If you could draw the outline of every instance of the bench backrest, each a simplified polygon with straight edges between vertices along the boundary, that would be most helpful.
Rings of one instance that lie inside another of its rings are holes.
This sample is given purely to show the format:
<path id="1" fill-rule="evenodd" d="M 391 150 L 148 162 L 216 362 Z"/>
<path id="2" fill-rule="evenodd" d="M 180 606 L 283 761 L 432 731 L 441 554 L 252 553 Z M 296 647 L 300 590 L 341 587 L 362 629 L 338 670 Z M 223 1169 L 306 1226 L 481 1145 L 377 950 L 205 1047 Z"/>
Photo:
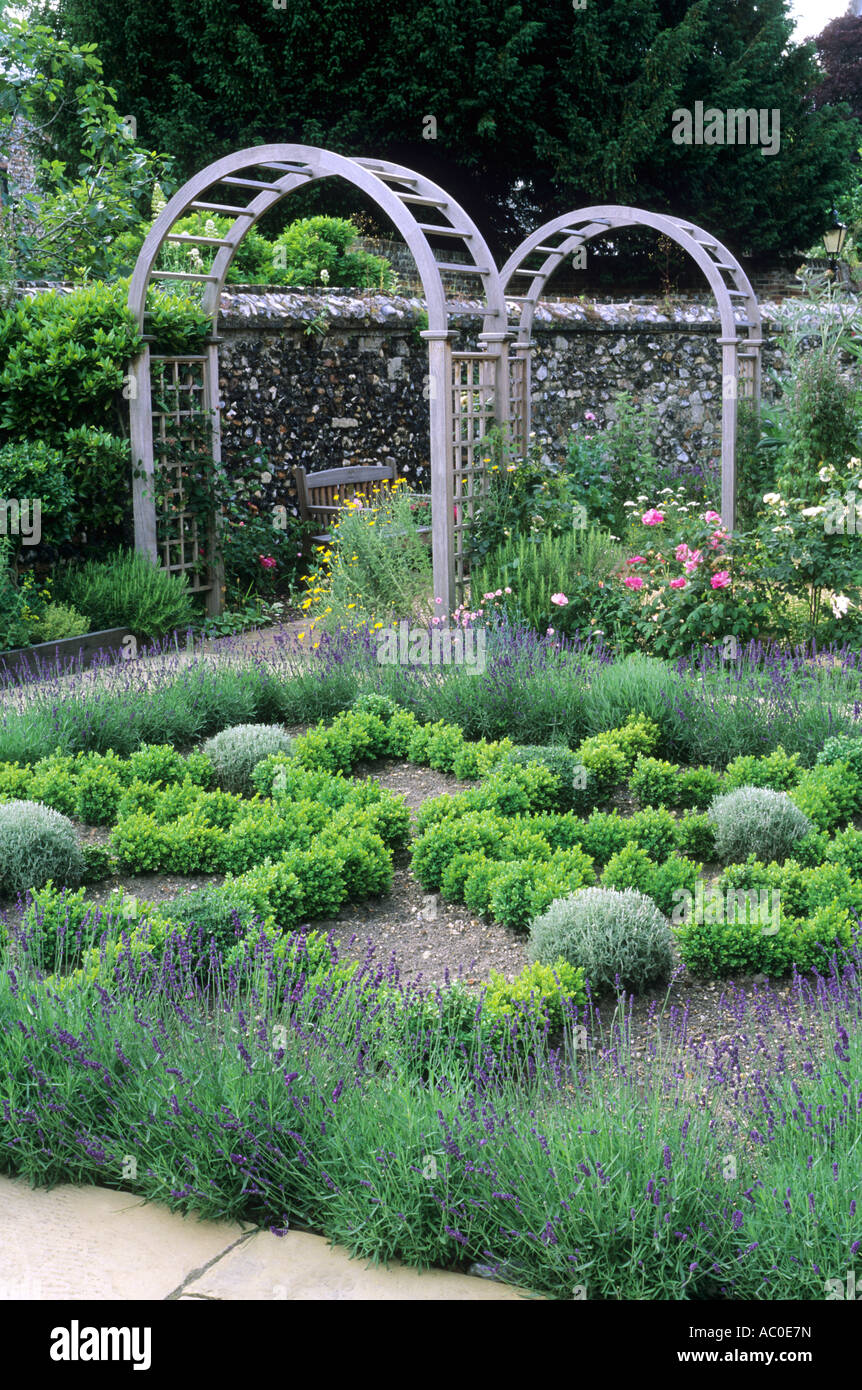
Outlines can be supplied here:
<path id="1" fill-rule="evenodd" d="M 390 488 L 396 477 L 396 469 L 390 465 L 349 466 L 309 473 L 299 464 L 294 470 L 300 518 L 329 525 L 346 501 L 355 496 L 372 497 L 375 489 Z"/>

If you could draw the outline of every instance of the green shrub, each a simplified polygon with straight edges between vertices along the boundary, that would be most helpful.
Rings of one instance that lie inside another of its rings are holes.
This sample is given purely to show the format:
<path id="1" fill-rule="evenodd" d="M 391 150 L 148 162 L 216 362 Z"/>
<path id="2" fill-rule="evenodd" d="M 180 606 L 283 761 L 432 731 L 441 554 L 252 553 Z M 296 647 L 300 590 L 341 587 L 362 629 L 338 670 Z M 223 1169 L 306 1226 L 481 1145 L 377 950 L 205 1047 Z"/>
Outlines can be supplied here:
<path id="1" fill-rule="evenodd" d="M 855 737 L 848 735 L 838 735 L 826 740 L 821 751 L 817 755 L 816 762 L 817 766 L 830 765 L 839 762 L 843 763 L 850 767 L 855 776 L 862 779 L 862 738 Z"/>
<path id="2" fill-rule="evenodd" d="M 707 767 L 696 767 L 682 770 L 679 777 L 677 803 L 680 808 L 691 808 L 705 811 L 724 785 L 722 775 Z"/>
<path id="3" fill-rule="evenodd" d="M 509 828 L 503 817 L 474 811 L 454 821 L 447 820 L 433 826 L 415 841 L 412 853 L 412 871 L 427 891 L 440 889 L 442 875 L 449 862 L 456 854 L 480 850 L 490 857 L 497 857 L 501 838 Z"/>
<path id="4" fill-rule="evenodd" d="M 781 791 L 788 790 L 796 784 L 800 774 L 798 753 L 788 755 L 780 744 L 773 752 L 764 756 L 747 755 L 738 757 L 728 764 L 725 775 L 724 786 L 728 791 L 743 787 L 761 787 Z"/>
<path id="5" fill-rule="evenodd" d="M 516 745 L 507 755 L 506 762 L 527 766 L 538 764 L 542 765 L 558 780 L 556 793 L 549 793 L 550 809 L 565 812 L 573 808 L 587 808 L 592 798 L 592 788 L 588 788 L 588 773 L 578 755 L 566 746 L 554 745 Z"/>
<path id="6" fill-rule="evenodd" d="M 829 765 L 816 767 L 805 772 L 801 775 L 791 794 L 793 801 L 817 829 L 830 832 L 847 822 L 862 805 L 862 781 L 845 762 L 836 762 Z"/>
<path id="7" fill-rule="evenodd" d="M 111 931 L 110 910 L 103 914 L 86 897 L 85 888 L 74 891 L 58 888 L 50 880 L 43 888 L 31 890 L 21 923 L 27 939 L 28 949 L 39 968 L 46 971 L 67 970 L 79 964 L 83 955 L 105 931 Z"/>
<path id="8" fill-rule="evenodd" d="M 276 239 L 272 251 L 272 262 L 281 282 L 289 286 L 308 287 L 326 285 L 350 288 L 377 288 L 384 291 L 391 289 L 393 272 L 389 262 L 360 248 L 352 249 L 357 237 L 357 229 L 349 219 L 323 215 L 317 215 L 293 221 Z"/>
<path id="9" fill-rule="evenodd" d="M 32 776 L 26 787 L 32 800 L 40 802 L 66 816 L 75 816 L 77 809 L 77 788 L 75 779 L 71 769 L 71 760 L 55 761 L 45 759 L 34 765 Z"/>
<path id="10" fill-rule="evenodd" d="M 111 767 L 101 766 L 85 768 L 77 779 L 76 787 L 75 814 L 78 819 L 89 825 L 105 825 L 114 823 L 123 789 L 120 779 Z"/>
<path id="11" fill-rule="evenodd" d="M 278 726 L 249 724 L 235 726 L 223 730 L 205 742 L 202 751 L 212 764 L 220 787 L 225 791 L 250 796 L 255 790 L 252 775 L 257 764 L 274 754 L 289 754 L 293 748 L 293 740 Z"/>
<path id="12" fill-rule="evenodd" d="M 586 1002 L 583 968 L 573 968 L 564 958 L 551 965 L 545 965 L 537 961 L 527 965 L 511 982 L 492 968 L 483 1003 L 483 1013 L 491 1020 L 510 1020 L 516 1013 L 529 1012 L 541 1025 L 554 1029 L 562 1028 L 567 1017 L 567 1010 L 583 1008 Z"/>
<path id="13" fill-rule="evenodd" d="M 499 862 L 489 858 L 483 852 L 474 850 L 467 856 L 471 862 L 465 867 L 463 895 L 465 906 L 472 912 L 480 916 L 488 916 L 490 909 L 491 886 L 500 867 Z"/>
<path id="14" fill-rule="evenodd" d="M 624 726 L 584 739 L 577 749 L 577 756 L 588 771 L 593 773 L 604 791 L 625 781 L 639 755 L 643 756 L 651 754 L 660 740 L 661 732 L 657 724 L 642 713 L 628 715 Z"/>
<path id="15" fill-rule="evenodd" d="M 332 827 L 322 831 L 315 843 L 315 849 L 336 857 L 341 866 L 346 887 L 345 896 L 359 900 L 388 893 L 391 889 L 393 876 L 392 857 L 380 835 L 365 826 L 352 826 L 346 821 L 341 825 L 335 816 Z M 315 911 L 314 915 L 333 915 Z"/>
<path id="16" fill-rule="evenodd" d="M 603 865 L 628 842 L 628 822 L 616 809 L 611 812 L 593 811 L 587 820 L 581 823 L 579 839 L 582 847 L 598 864 Z"/>
<path id="17" fill-rule="evenodd" d="M 121 818 L 115 826 L 111 835 L 111 847 L 120 868 L 132 873 L 155 872 L 164 867 L 172 847 L 170 827 L 160 826 L 152 813 L 138 810 Z"/>
<path id="18" fill-rule="evenodd" d="M 425 751 L 428 766 L 437 770 L 451 773 L 465 741 L 463 734 L 457 726 L 449 724 L 442 724 L 430 728 Z"/>
<path id="19" fill-rule="evenodd" d="M 670 854 L 676 846 L 678 837 L 678 823 L 666 808 L 650 807 L 636 813 L 626 820 L 627 842 L 643 849 L 653 860 L 659 860 Z"/>
<path id="20" fill-rule="evenodd" d="M 552 809 L 558 798 L 558 780 L 551 770 L 538 762 L 523 766 L 507 763 L 495 770 L 482 782 L 481 787 L 463 794 L 470 804 L 496 812 L 504 816 L 513 816 L 533 811 L 541 812 Z"/>
<path id="21" fill-rule="evenodd" d="M 65 571 L 62 582 L 62 598 L 88 617 L 93 631 L 125 626 L 143 639 L 154 640 L 176 630 L 183 630 L 195 622 L 195 611 L 185 580 L 155 565 L 143 554 L 133 551 L 120 551 L 103 562 L 94 560 Z"/>
<path id="22" fill-rule="evenodd" d="M 832 839 L 827 841 L 820 858 L 824 858 L 829 862 L 845 865 L 856 880 L 862 881 L 862 831 L 849 827 L 837 833 Z"/>
<path id="23" fill-rule="evenodd" d="M 621 892 L 604 888 L 587 888 L 569 897 L 557 900 L 530 925 L 529 959 L 549 966 L 561 959 L 576 968 L 582 967 L 592 994 L 598 995 L 614 989 L 618 982 L 623 988 L 640 991 L 666 980 L 673 968 L 672 937 L 667 920 L 648 897 L 634 890 Z"/>
<path id="24" fill-rule="evenodd" d="M 49 602 L 31 626 L 32 640 L 37 643 L 55 642 L 68 638 L 84 635 L 90 631 L 90 621 L 72 606 L 56 602 Z"/>
<path id="25" fill-rule="evenodd" d="M 169 821 L 162 827 L 164 850 L 161 867 L 168 872 L 183 874 L 203 873 L 212 870 L 213 866 L 219 864 L 219 855 L 224 839 L 223 832 L 208 824 L 198 808 Z"/>
<path id="26" fill-rule="evenodd" d="M 300 911 L 303 918 L 330 918 L 335 916 L 343 902 L 350 896 L 363 897 L 370 895 L 363 888 L 357 870 L 349 875 L 348 866 L 352 866 L 350 841 L 345 841 L 345 853 L 343 857 L 336 852 L 336 844 L 321 837 L 307 850 L 290 850 L 281 861 L 282 869 L 295 875 L 302 887 Z M 353 832 L 355 841 L 359 832 Z M 348 876 L 351 880 L 348 887 Z"/>
<path id="27" fill-rule="evenodd" d="M 628 784 L 630 792 L 637 797 L 642 806 L 674 806 L 678 804 L 679 790 L 680 766 L 650 757 L 638 756 Z"/>
<path id="28" fill-rule="evenodd" d="M 708 815 L 687 811 L 681 816 L 676 825 L 676 847 L 684 855 L 703 861 L 711 861 L 716 857 L 715 836 L 715 829 Z"/>
<path id="29" fill-rule="evenodd" d="M 84 862 L 74 827 L 66 817 L 49 807 L 25 800 L 15 800 L 0 805 L 0 891 L 4 896 L 42 887 L 50 880 L 68 886 L 76 886 L 83 878 Z"/>
<path id="30" fill-rule="evenodd" d="M 224 888 L 240 893 L 251 902 L 256 913 L 265 921 L 273 922 L 281 932 L 288 931 L 302 920 L 303 889 L 297 875 L 282 862 L 268 859 L 241 875 L 227 874 Z"/>
<path id="31" fill-rule="evenodd" d="M 35 523 L 33 504 L 37 499 L 41 509 L 41 540 L 55 546 L 68 539 L 72 533 L 77 512 L 76 499 L 66 475 L 62 453 L 39 440 L 14 439 L 0 447 L 0 498 L 18 501 L 23 511 L 22 524 L 26 516 L 31 526 Z M 23 523 L 19 535 L 13 530 L 13 550 L 17 551 L 22 544 L 25 533 Z M 38 533 L 32 537 L 38 541 Z"/>
<path id="32" fill-rule="evenodd" d="M 326 935 L 318 931 L 279 933 L 274 926 L 258 923 L 248 929 L 243 937 L 233 945 L 224 958 L 225 969 L 239 969 L 253 963 L 261 965 L 264 969 L 273 968 L 282 986 L 284 976 L 291 979 L 304 975 L 307 989 L 312 989 L 329 974 L 337 960 L 337 952 Z"/>
<path id="33" fill-rule="evenodd" d="M 482 502 L 480 532 L 475 539 L 481 549 L 504 530 L 513 534 L 490 549 L 484 563 L 471 569 L 472 606 L 504 612 L 511 622 L 521 622 L 544 636 L 550 625 L 556 633 L 572 636 L 588 630 L 603 596 L 598 584 L 607 582 L 621 558 L 621 547 L 608 532 L 594 526 L 572 527 L 573 506 L 586 504 L 585 496 L 573 490 L 566 475 L 541 469 L 541 480 L 530 497 L 521 497 L 529 503 L 525 514 L 521 506 L 502 494 L 512 483 L 519 492 L 531 467 L 529 461 L 522 462 L 513 481 L 505 471 L 491 474 L 491 491 Z M 552 603 L 552 596 L 564 587 L 568 601 L 562 608 Z M 533 534 L 518 534 L 514 528 L 524 524 Z M 511 592 L 498 592 L 503 585 Z"/>
<path id="34" fill-rule="evenodd" d="M 513 861 L 499 863 L 496 873 L 489 882 L 488 909 L 493 919 L 505 926 L 515 929 L 525 929 L 532 918 L 554 898 L 553 888 L 543 903 L 540 884 L 543 877 L 546 881 L 549 876 L 548 865 L 529 860 Z"/>
<path id="35" fill-rule="evenodd" d="M 226 957 L 237 943 L 238 936 L 245 936 L 256 915 L 253 903 L 234 887 L 230 891 L 223 886 L 208 885 L 197 890 L 185 892 L 165 906 L 171 917 L 186 927 L 194 927 L 204 943 L 213 940 L 219 953 Z"/>
<path id="36" fill-rule="evenodd" d="M 85 843 L 81 846 L 83 861 L 82 880 L 86 883 L 95 883 L 103 881 L 111 877 L 116 869 L 116 864 L 108 846 L 94 843 Z"/>
<path id="37" fill-rule="evenodd" d="M 793 961 L 793 928 L 785 921 L 781 923 L 778 933 L 773 933 L 771 924 L 761 922 L 756 912 L 734 914 L 729 921 L 725 913 L 719 920 L 698 922 L 693 918 L 676 929 L 676 939 L 681 958 L 687 967 L 698 975 L 724 977 L 739 973 L 763 972 L 773 977 L 786 973 Z"/>
<path id="38" fill-rule="evenodd" d="M 651 899 L 663 914 L 669 916 L 679 899 L 679 889 L 693 895 L 702 866 L 674 853 L 668 854 L 661 863 L 654 862 L 644 850 L 631 842 L 610 860 L 602 875 L 601 885 L 609 889 L 636 889 Z"/>
<path id="39" fill-rule="evenodd" d="M 752 854 L 763 860 L 782 860 L 788 857 L 795 843 L 809 833 L 812 827 L 811 822 L 785 792 L 766 788 L 744 786 L 718 796 L 711 804 L 709 818 L 715 828 L 717 857 L 724 861 L 742 861 Z"/>
<path id="40" fill-rule="evenodd" d="M 196 754 L 186 760 L 170 743 L 158 744 L 143 743 L 139 748 L 132 752 L 124 763 L 124 780 L 129 784 L 137 780 L 146 783 L 162 782 L 166 785 L 175 782 L 182 782 L 186 776 L 190 774 Z"/>

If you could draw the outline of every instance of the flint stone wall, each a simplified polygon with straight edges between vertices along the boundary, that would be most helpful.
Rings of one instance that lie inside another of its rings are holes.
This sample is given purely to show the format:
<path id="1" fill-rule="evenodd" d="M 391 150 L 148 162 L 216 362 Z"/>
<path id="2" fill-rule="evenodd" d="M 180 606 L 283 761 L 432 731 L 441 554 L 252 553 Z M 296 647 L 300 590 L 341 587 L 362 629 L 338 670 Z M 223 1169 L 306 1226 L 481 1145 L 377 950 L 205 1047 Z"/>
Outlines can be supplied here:
<path id="1" fill-rule="evenodd" d="M 302 463 L 309 471 L 358 463 L 396 463 L 400 474 L 418 486 L 428 487 L 427 347 L 421 339 L 423 304 L 421 299 L 337 291 L 317 295 L 232 286 L 223 296 L 220 335 L 223 453 L 260 455 L 274 478 L 265 487 L 266 501 L 294 503 L 292 467 Z M 671 301 L 628 301 L 624 303 L 542 302 L 536 312 L 532 385 L 533 430 L 561 444 L 572 428 L 595 429 L 613 418 L 615 393 L 626 390 L 636 402 L 652 401 L 657 413 L 657 449 L 663 462 L 684 472 L 712 467 L 720 452 L 721 361 L 714 304 L 691 296 Z M 774 392 L 768 371 L 782 371 L 784 360 L 775 338 L 778 305 L 764 302 L 763 394 L 768 399 Z M 475 348 L 481 321 L 479 303 L 465 300 L 453 320 L 459 348 Z M 588 410 L 596 416 L 595 424 L 585 421 Z"/>

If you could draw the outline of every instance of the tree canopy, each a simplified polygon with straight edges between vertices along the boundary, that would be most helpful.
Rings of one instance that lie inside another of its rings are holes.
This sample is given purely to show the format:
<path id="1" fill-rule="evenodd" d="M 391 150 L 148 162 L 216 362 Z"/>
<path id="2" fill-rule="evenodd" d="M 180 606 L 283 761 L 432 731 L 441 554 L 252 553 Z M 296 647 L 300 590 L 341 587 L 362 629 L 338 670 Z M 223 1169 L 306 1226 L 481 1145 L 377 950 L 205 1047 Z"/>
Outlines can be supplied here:
<path id="1" fill-rule="evenodd" d="M 569 0 L 535 0 L 530 6 L 510 0 L 414 0 L 399 7 L 374 0 L 199 0 L 57 0 L 44 14 L 72 43 L 95 42 L 122 111 L 133 114 L 144 142 L 171 151 L 186 175 L 231 149 L 272 139 L 320 144 L 346 154 L 384 154 L 437 178 L 470 211 L 500 254 L 543 218 L 589 202 L 620 201 L 690 217 L 724 237 L 738 254 L 772 254 L 802 249 L 821 234 L 828 209 L 851 180 L 850 163 L 862 137 L 845 106 L 815 105 L 814 92 L 822 77 L 812 44 L 794 45 L 788 0 L 589 0 L 579 9 Z M 673 143 L 673 112 L 701 101 L 707 108 L 780 111 L 780 149 L 770 157 L 756 145 Z"/>

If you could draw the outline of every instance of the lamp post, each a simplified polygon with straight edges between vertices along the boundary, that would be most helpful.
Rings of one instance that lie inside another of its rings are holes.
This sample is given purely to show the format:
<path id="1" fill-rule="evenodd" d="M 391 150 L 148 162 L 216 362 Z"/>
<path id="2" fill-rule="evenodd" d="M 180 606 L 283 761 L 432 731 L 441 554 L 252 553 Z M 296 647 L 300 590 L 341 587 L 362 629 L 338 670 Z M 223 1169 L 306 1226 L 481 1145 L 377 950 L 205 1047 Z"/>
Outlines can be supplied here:
<path id="1" fill-rule="evenodd" d="M 832 274 L 837 278 L 837 259 L 841 254 L 845 243 L 847 232 L 847 227 L 838 217 L 837 211 L 833 208 L 831 212 L 830 223 L 823 235 L 823 241 L 829 261 Z"/>

